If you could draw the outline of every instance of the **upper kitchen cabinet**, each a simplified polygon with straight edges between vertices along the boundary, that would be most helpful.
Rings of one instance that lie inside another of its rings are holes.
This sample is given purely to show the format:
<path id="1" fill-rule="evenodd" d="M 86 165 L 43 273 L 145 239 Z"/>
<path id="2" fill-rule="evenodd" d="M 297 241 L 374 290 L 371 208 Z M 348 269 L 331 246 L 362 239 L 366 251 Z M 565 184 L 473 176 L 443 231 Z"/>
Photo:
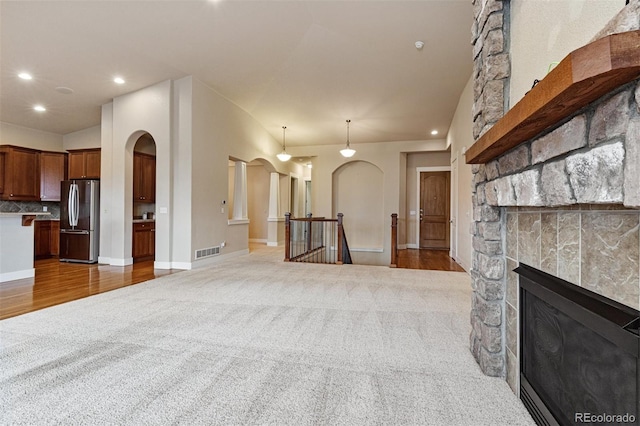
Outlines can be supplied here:
<path id="1" fill-rule="evenodd" d="M 60 191 L 61 189 L 61 181 L 66 180 L 67 172 L 67 154 L 56 152 L 40 152 L 40 199 L 43 201 L 60 201 L 61 197 Z"/>
<path id="2" fill-rule="evenodd" d="M 0 180 L 0 199 L 4 200 L 23 201 L 36 201 L 40 200 L 40 193 L 39 186 L 40 182 L 39 163 L 39 152 L 31 149 L 7 145 L 2 145 L 0 148 L 0 173 L 2 173 Z"/>
<path id="3" fill-rule="evenodd" d="M 5 172 L 5 159 L 6 155 L 5 152 L 0 151 L 0 198 L 4 192 Z"/>
<path id="4" fill-rule="evenodd" d="M 77 150 L 69 150 L 68 165 L 68 179 L 100 179 L 100 148 L 95 149 Z"/>
<path id="5" fill-rule="evenodd" d="M 154 203 L 155 201 L 156 160 L 155 156 L 138 152 L 134 152 L 133 165 L 133 202 Z"/>

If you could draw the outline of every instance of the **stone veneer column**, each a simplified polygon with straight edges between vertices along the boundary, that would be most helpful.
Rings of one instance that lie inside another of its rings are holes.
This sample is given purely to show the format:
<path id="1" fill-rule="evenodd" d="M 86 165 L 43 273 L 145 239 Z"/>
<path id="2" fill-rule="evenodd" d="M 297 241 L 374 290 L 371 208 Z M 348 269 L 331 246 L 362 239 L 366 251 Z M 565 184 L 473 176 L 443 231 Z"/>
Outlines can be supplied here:
<path id="1" fill-rule="evenodd" d="M 504 210 L 487 203 L 484 187 L 486 180 L 497 178 L 498 172 L 495 162 L 493 168 L 475 164 L 472 169 L 474 176 L 472 185 L 473 219 L 470 231 L 473 235 L 473 253 L 471 274 L 473 293 L 471 317 L 472 329 L 470 336 L 470 349 L 484 373 L 491 376 L 505 377 L 505 327 L 504 322 L 505 272 L 504 239 L 505 217 Z M 508 108 L 508 90 L 510 71 L 510 63 L 508 51 L 508 14 L 509 2 L 497 0 L 473 0 L 474 18 L 472 37 L 474 64 L 473 76 L 474 80 L 473 135 L 476 140 L 501 118 Z"/>

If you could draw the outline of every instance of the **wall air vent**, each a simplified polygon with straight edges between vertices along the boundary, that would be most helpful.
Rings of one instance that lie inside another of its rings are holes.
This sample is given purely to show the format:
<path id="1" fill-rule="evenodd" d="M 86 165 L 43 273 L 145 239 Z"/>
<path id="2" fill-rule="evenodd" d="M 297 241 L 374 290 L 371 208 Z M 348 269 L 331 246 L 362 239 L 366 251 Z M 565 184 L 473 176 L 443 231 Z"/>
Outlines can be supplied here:
<path id="1" fill-rule="evenodd" d="M 217 255 L 220 253 L 220 246 L 219 246 L 208 248 L 196 250 L 196 260 L 199 259 L 206 257 Z"/>

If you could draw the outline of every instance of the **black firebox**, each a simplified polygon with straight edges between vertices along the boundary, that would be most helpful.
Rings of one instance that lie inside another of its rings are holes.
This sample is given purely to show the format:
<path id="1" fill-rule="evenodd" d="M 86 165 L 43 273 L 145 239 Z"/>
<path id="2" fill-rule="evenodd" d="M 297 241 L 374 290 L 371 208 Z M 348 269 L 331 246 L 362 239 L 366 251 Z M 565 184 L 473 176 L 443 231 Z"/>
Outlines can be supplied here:
<path id="1" fill-rule="evenodd" d="M 521 399 L 538 425 L 626 424 L 639 425 L 639 393 L 638 386 L 640 366 L 640 312 L 619 303 L 526 265 L 521 264 L 515 271 L 520 275 L 520 336 Z"/>

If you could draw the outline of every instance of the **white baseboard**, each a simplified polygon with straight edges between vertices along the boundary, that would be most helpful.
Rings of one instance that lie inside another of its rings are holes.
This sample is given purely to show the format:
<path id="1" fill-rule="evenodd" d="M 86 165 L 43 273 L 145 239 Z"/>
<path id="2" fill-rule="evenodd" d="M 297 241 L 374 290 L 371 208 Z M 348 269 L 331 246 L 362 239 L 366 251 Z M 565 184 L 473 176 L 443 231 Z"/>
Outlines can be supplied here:
<path id="1" fill-rule="evenodd" d="M 109 264 L 113 266 L 125 266 L 132 265 L 133 263 L 133 258 L 131 257 L 129 258 L 110 258 L 110 262 Z"/>
<path id="2" fill-rule="evenodd" d="M 35 268 L 30 269 L 22 270 L 18 271 L 2 273 L 0 275 L 0 283 L 10 281 L 27 278 L 35 277 Z"/>
<path id="3" fill-rule="evenodd" d="M 408 244 L 399 244 L 398 247 L 399 250 L 404 250 L 408 248 L 407 245 Z"/>
<path id="4" fill-rule="evenodd" d="M 415 244 L 406 244 L 406 248 L 409 249 L 419 249 L 419 245 Z"/>
<path id="5" fill-rule="evenodd" d="M 267 246 L 272 247 L 278 247 L 284 245 L 284 242 L 267 242 Z"/>
<path id="6" fill-rule="evenodd" d="M 169 270 L 167 269 L 172 269 L 172 265 L 171 262 L 164 262 L 154 261 L 154 269 L 164 269 Z"/>
<path id="7" fill-rule="evenodd" d="M 99 256 L 98 258 L 98 262 L 99 264 L 103 264 L 110 265 L 111 263 L 111 258 L 109 257 Z"/>
<path id="8" fill-rule="evenodd" d="M 192 268 L 192 263 L 190 262 L 171 262 L 171 269 L 187 270 L 191 270 Z"/>
<path id="9" fill-rule="evenodd" d="M 267 243 L 267 239 L 255 239 L 249 238 L 248 242 L 249 241 L 251 243 Z"/>

